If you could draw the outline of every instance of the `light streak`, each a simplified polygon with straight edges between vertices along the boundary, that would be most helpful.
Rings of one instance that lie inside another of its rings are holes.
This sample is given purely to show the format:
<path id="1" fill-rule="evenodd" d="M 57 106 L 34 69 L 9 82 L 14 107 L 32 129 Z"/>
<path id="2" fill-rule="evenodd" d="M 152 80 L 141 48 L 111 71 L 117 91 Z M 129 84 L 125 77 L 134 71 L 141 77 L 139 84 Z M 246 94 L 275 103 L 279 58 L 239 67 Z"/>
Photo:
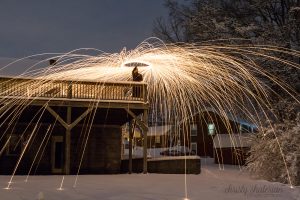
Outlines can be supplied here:
<path id="1" fill-rule="evenodd" d="M 70 80 L 75 83 L 83 80 L 94 81 L 98 83 L 127 81 L 131 80 L 131 70 L 130 63 L 142 63 L 146 65 L 138 68 L 148 86 L 148 99 L 152 114 L 151 118 L 154 122 L 161 118 L 165 124 L 172 124 L 191 123 L 196 113 L 201 113 L 209 108 L 215 110 L 220 116 L 229 133 L 233 134 L 233 128 L 230 124 L 228 114 L 234 118 L 245 117 L 251 122 L 259 127 L 263 124 L 262 119 L 268 118 L 268 113 L 272 107 L 269 101 L 269 89 L 256 75 L 262 76 L 277 85 L 299 103 L 299 96 L 289 86 L 267 71 L 252 59 L 253 56 L 275 61 L 282 64 L 300 70 L 300 65 L 263 52 L 288 54 L 300 58 L 300 52 L 272 46 L 224 46 L 188 44 L 165 44 L 158 40 L 149 39 L 140 44 L 137 48 L 130 51 L 123 50 L 119 53 L 107 53 L 93 49 L 83 49 L 87 50 L 94 50 L 99 55 L 93 56 L 78 53 L 80 49 L 58 56 L 50 57 L 58 59 L 57 64 L 40 70 L 28 71 L 20 76 L 37 78 L 41 81 L 26 91 L 28 97 L 39 92 L 38 87 L 60 80 Z M 13 99 L 9 100 L 0 100 L 0 104 L 15 104 L 23 102 L 22 106 L 13 109 L 10 119 L 2 119 L 6 121 L 15 121 L 19 115 L 30 102 L 23 100 Z M 188 143 L 190 139 L 185 135 L 181 136 L 180 131 L 176 128 L 172 134 L 173 144 L 182 139 Z M 280 150 L 288 175 L 289 183 L 292 185 L 282 150 Z M 222 155 L 217 155 L 218 159 L 222 160 Z M 77 183 L 77 175 L 74 187 Z M 88 138 L 86 138 L 84 149 Z M 6 115 L 2 114 L 0 118 Z"/>

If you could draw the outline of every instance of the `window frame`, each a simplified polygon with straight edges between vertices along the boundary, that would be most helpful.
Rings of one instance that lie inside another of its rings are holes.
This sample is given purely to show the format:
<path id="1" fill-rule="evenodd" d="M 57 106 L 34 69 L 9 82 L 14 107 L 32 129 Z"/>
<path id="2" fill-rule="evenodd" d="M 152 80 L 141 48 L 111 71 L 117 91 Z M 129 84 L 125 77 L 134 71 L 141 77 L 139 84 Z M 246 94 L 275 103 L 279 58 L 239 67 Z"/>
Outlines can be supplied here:
<path id="1" fill-rule="evenodd" d="M 190 136 L 193 137 L 198 135 L 198 127 L 196 123 L 191 123 L 190 126 Z"/>
<path id="2" fill-rule="evenodd" d="M 207 125 L 208 135 L 211 136 L 215 135 L 216 133 L 216 125 L 213 123 L 208 123 Z M 212 125 L 213 127 L 213 129 L 209 127 Z"/>
<path id="3" fill-rule="evenodd" d="M 6 149 L 6 156 L 18 156 L 22 153 L 23 147 L 23 139 L 22 135 L 16 134 L 12 134 L 8 136 L 7 141 L 8 139 L 7 146 L 5 147 Z M 17 150 L 13 151 L 13 149 L 11 152 L 11 148 L 15 148 Z M 11 140 L 13 139 L 14 141 Z M 13 143 L 15 144 L 12 144 Z"/>
<path id="4" fill-rule="evenodd" d="M 253 133 L 253 131 L 252 127 L 244 124 L 239 124 L 239 132 L 242 133 Z"/>
<path id="5" fill-rule="evenodd" d="M 191 142 L 190 145 L 190 150 L 193 151 L 193 146 L 195 146 L 195 148 L 196 148 L 194 153 L 196 154 L 194 155 L 198 155 L 197 152 L 197 145 L 198 147 L 197 142 Z"/>

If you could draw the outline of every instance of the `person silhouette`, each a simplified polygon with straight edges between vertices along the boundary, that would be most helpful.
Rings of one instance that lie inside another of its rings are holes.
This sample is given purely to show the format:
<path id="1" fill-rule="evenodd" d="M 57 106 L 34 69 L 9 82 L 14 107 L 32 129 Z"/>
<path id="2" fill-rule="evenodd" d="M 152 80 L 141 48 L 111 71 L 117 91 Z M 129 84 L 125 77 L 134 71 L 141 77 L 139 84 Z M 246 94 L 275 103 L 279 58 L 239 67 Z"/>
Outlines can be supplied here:
<path id="1" fill-rule="evenodd" d="M 138 82 L 139 82 L 143 81 L 143 77 L 142 74 L 139 73 L 138 68 L 139 67 L 135 66 L 132 72 L 132 80 Z M 133 86 L 132 91 L 132 97 L 141 97 L 141 86 Z"/>

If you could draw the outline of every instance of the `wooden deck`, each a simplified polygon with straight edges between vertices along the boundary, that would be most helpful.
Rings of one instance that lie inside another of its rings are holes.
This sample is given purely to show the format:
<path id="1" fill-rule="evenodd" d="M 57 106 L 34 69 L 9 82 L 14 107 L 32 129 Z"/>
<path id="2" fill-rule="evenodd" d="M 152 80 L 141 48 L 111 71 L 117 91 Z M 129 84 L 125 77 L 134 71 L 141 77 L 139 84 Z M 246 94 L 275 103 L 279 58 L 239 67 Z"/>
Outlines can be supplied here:
<path id="1" fill-rule="evenodd" d="M 149 104 L 147 97 L 147 84 L 142 82 L 131 82 L 127 81 L 121 82 L 103 82 L 83 81 L 57 80 L 30 78 L 18 78 L 0 77 L 0 113 L 4 112 L 14 105 L 31 105 L 30 112 L 34 111 L 33 107 L 40 106 L 45 107 L 52 116 L 65 128 L 64 141 L 64 174 L 70 174 L 71 142 L 71 132 L 90 112 L 96 108 L 98 112 L 102 110 L 108 110 L 115 111 L 110 119 L 107 111 L 104 123 L 108 124 L 107 120 L 111 120 L 115 118 L 124 118 L 123 122 L 134 119 L 136 123 L 143 131 L 145 144 L 143 149 L 144 163 L 143 172 L 147 173 L 147 147 L 148 115 Z M 72 114 L 83 108 L 85 110 L 76 118 L 72 120 Z M 60 114 L 58 107 L 66 107 L 66 113 Z M 142 120 L 137 116 L 142 114 Z"/>
<path id="2" fill-rule="evenodd" d="M 82 81 L 56 80 L 25 78 L 14 78 L 0 77 L 0 97 L 1 101 L 10 100 L 21 103 L 28 102 L 33 105 L 43 105 L 47 103 L 50 106 L 62 106 L 83 107 L 87 107 L 92 105 L 97 107 L 112 108 L 127 108 L 130 103 L 130 108 L 137 109 L 144 109 L 148 107 L 147 94 L 147 84 L 142 82 L 104 82 Z M 132 95 L 133 88 L 138 95 Z"/>

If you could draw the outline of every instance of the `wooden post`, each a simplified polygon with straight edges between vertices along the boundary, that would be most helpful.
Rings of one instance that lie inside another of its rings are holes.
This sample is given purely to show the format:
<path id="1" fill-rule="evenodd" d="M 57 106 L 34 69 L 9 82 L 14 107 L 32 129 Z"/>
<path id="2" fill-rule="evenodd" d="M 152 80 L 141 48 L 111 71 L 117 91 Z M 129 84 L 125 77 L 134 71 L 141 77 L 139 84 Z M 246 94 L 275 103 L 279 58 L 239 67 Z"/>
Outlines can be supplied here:
<path id="1" fill-rule="evenodd" d="M 130 123 L 129 121 L 129 155 L 128 160 L 129 164 L 128 169 L 130 171 L 128 171 L 130 175 L 132 172 L 132 145 L 133 147 L 132 142 L 133 137 L 134 133 L 132 120 Z"/>
<path id="2" fill-rule="evenodd" d="M 62 126 L 64 126 L 66 130 L 64 140 L 65 149 L 64 154 L 64 172 L 65 174 L 69 174 L 70 173 L 70 169 L 71 143 L 71 131 L 73 127 L 74 127 L 85 117 L 93 110 L 93 108 L 89 108 L 72 123 L 71 124 L 72 118 L 71 120 L 72 112 L 72 106 L 67 106 L 67 119 L 65 123 L 64 119 L 59 116 L 52 108 L 47 105 L 46 104 L 46 108 L 49 112 L 51 114 L 60 122 Z"/>
<path id="3" fill-rule="evenodd" d="M 147 95 L 148 93 L 147 89 L 147 85 L 145 83 L 143 86 L 143 99 L 146 104 L 148 101 Z"/>
<path id="4" fill-rule="evenodd" d="M 71 152 L 70 147 L 71 149 L 71 129 L 69 128 L 67 128 L 65 134 L 65 173 L 66 175 L 70 174 L 70 157 L 71 153 L 69 152 Z M 71 122 L 71 106 L 68 106 L 67 109 L 67 123 L 70 124 Z"/>
<path id="5" fill-rule="evenodd" d="M 71 128 L 69 127 L 67 129 L 66 127 L 65 138 L 65 174 L 68 175 L 70 174 L 70 165 L 71 147 Z M 73 107 L 69 106 L 67 108 L 67 116 L 66 123 L 69 125 L 71 124 L 72 108 Z M 69 82 L 68 87 L 68 92 L 67 97 L 71 99 L 72 97 L 72 84 L 73 83 Z"/>
<path id="6" fill-rule="evenodd" d="M 147 129 L 143 129 L 143 172 L 145 175 L 148 171 L 147 166 L 147 131 L 148 133 Z M 148 110 L 145 109 L 144 112 L 143 116 L 143 120 L 144 124 L 148 127 Z"/>

